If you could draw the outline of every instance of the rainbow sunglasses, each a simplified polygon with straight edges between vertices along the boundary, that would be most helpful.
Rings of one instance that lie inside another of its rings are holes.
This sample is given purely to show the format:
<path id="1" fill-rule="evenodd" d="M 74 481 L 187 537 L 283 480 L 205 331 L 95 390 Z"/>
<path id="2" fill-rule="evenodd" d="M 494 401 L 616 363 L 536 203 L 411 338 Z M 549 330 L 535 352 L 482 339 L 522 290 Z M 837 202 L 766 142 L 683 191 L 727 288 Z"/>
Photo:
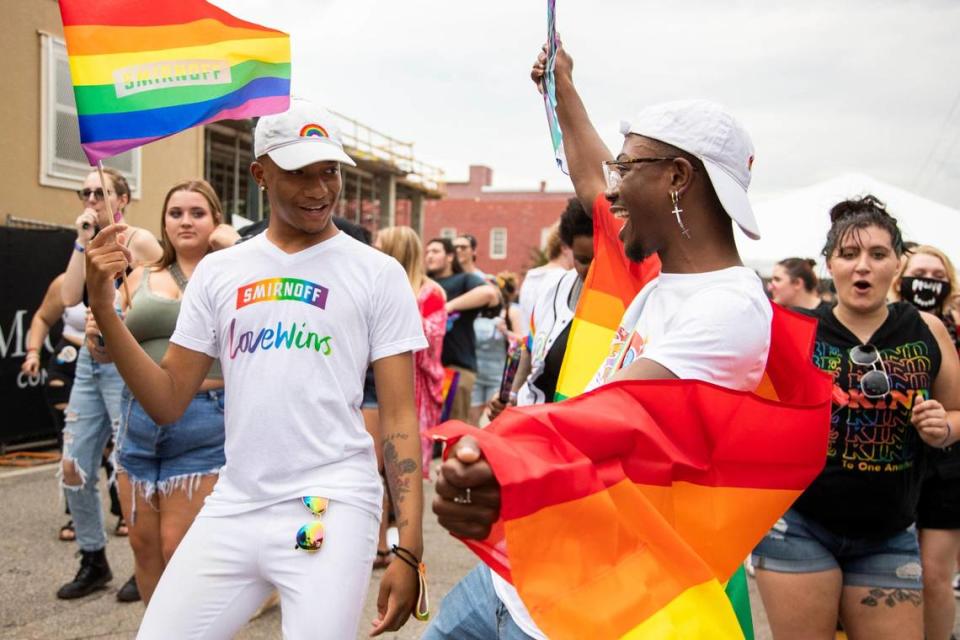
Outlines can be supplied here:
<path id="1" fill-rule="evenodd" d="M 296 545 L 293 549 L 301 549 L 307 551 L 316 551 L 320 549 L 324 538 L 324 525 L 319 519 L 302 526 L 298 531 L 296 535 Z M 326 512 L 329 503 L 328 499 L 316 496 L 305 496 L 300 499 L 305 507 L 311 511 L 318 519 Z"/>

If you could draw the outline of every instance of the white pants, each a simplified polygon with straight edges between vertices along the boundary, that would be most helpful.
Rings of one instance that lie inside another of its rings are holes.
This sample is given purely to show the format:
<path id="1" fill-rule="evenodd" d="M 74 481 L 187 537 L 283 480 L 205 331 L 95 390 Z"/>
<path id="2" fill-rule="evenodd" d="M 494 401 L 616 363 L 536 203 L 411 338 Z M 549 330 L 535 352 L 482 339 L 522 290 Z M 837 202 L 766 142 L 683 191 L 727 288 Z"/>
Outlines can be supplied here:
<path id="1" fill-rule="evenodd" d="M 316 518 L 299 500 L 291 500 L 253 511 L 224 517 L 197 517 L 166 568 L 142 620 L 137 640 L 209 640 L 233 638 L 275 587 L 280 594 L 283 638 L 292 639 L 356 639 L 378 540 L 378 519 L 364 509 L 332 500 L 322 518 L 326 534 L 321 549 L 313 553 L 295 548 L 298 528 Z"/>

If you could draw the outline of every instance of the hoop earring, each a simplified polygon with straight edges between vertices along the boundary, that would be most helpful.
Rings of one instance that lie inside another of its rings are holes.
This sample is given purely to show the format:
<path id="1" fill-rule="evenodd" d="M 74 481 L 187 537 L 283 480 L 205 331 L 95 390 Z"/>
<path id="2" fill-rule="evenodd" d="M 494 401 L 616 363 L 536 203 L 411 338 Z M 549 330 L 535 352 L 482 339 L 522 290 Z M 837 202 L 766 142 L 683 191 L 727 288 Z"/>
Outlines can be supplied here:
<path id="1" fill-rule="evenodd" d="M 673 206 L 672 212 L 676 217 L 677 222 L 681 230 L 681 234 L 686 238 L 690 238 L 690 233 L 689 229 L 685 227 L 681 217 L 683 210 L 679 205 L 680 197 L 678 191 L 672 191 L 670 194 Z"/>

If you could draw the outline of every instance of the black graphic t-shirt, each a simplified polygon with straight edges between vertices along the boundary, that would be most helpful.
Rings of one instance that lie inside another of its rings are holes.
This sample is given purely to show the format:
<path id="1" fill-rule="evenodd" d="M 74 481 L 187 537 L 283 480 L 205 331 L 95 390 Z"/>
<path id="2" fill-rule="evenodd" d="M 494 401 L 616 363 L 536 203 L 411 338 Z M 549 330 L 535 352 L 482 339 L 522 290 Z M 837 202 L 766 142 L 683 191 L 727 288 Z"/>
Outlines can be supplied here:
<path id="1" fill-rule="evenodd" d="M 873 367 L 854 364 L 849 358 L 850 349 L 862 343 L 834 315 L 831 309 L 810 312 L 819 320 L 813 362 L 834 377 L 832 413 L 826 467 L 794 505 L 795 509 L 838 535 L 860 538 L 886 537 L 904 529 L 914 522 L 925 458 L 924 446 L 910 420 L 913 406 L 920 392 L 927 399 L 941 363 L 941 353 L 934 337 L 917 310 L 906 302 L 889 304 L 889 316 L 868 342 L 877 348 L 890 381 L 891 392 L 884 398 L 872 400 L 865 397 L 860 388 L 860 378 Z"/>

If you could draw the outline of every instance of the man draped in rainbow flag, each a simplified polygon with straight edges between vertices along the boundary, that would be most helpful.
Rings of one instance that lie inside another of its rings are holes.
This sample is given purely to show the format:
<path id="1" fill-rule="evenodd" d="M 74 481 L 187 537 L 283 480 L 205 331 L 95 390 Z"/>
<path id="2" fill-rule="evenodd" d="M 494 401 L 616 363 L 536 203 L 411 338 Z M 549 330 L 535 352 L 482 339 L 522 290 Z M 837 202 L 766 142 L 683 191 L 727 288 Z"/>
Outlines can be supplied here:
<path id="1" fill-rule="evenodd" d="M 443 526 L 465 540 L 492 570 L 479 567 L 450 592 L 424 638 L 741 638 L 745 634 L 722 588 L 754 545 L 823 467 L 829 419 L 830 382 L 811 365 L 814 325 L 769 303 L 756 274 L 742 266 L 734 240 L 733 221 L 752 239 L 760 236 L 747 196 L 754 150 L 746 132 L 721 106 L 702 100 L 651 106 L 620 128 L 625 137 L 621 153 L 614 160 L 593 128 L 572 82 L 572 61 L 561 48 L 556 61 L 557 112 L 570 171 L 578 197 L 594 215 L 596 257 L 579 304 L 557 396 L 577 395 L 577 378 L 592 391 L 557 404 L 507 410 L 483 432 L 458 423 L 447 423 L 436 430 L 449 444 L 433 508 Z M 546 53 L 535 63 L 532 76 L 537 83 L 545 72 Z M 615 237 L 618 231 L 630 263 L 623 260 Z"/>

